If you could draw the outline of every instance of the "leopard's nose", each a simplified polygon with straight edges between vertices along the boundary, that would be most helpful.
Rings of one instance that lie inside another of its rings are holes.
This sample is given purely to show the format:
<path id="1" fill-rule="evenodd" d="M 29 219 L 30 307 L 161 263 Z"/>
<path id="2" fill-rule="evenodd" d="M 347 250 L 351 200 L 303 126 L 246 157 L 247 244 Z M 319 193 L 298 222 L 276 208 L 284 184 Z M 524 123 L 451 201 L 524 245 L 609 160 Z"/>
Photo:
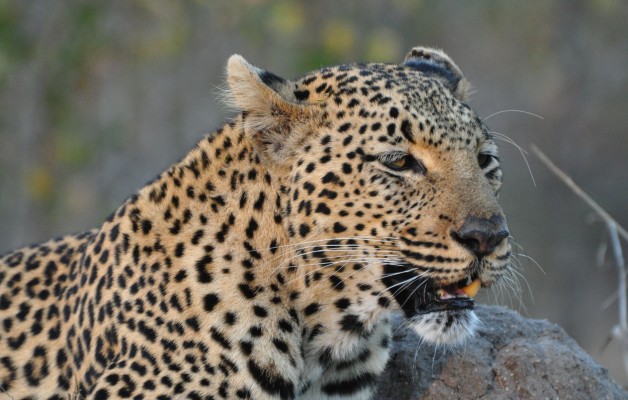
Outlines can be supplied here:
<path id="1" fill-rule="evenodd" d="M 476 257 L 481 258 L 492 253 L 499 244 L 509 236 L 509 234 L 505 219 L 500 215 L 494 215 L 488 219 L 471 216 L 467 217 L 461 228 L 457 231 L 451 231 L 452 238 L 476 255 Z"/>

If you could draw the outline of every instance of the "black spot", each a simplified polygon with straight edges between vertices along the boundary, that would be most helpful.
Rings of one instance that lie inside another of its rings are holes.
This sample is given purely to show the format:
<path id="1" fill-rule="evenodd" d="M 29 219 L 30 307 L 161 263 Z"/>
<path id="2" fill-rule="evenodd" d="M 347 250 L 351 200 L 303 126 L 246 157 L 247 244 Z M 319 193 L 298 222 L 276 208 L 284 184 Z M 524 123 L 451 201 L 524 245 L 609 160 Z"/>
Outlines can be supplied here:
<path id="1" fill-rule="evenodd" d="M 344 310 L 348 308 L 351 304 L 351 303 L 350 299 L 346 298 L 341 298 L 334 303 L 337 308 L 341 310 Z"/>
<path id="2" fill-rule="evenodd" d="M 357 393 L 358 392 L 374 385 L 376 379 L 376 375 L 366 372 L 351 379 L 339 381 L 333 381 L 322 386 L 322 391 L 329 396 L 340 396 L 347 397 Z"/>
<path id="3" fill-rule="evenodd" d="M 338 129 L 338 132 L 344 132 L 348 130 L 350 128 L 351 124 L 347 122 L 347 123 L 342 124 Z"/>
<path id="4" fill-rule="evenodd" d="M 303 185 L 304 189 L 306 190 L 308 194 L 313 194 L 311 193 L 315 190 L 315 186 L 312 183 L 308 182 L 305 182 Z"/>
<path id="5" fill-rule="evenodd" d="M 248 284 L 247 283 L 243 283 L 239 285 L 238 286 L 238 287 L 245 298 L 250 299 L 251 299 L 255 298 L 257 294 L 255 290 Z"/>
<path id="6" fill-rule="evenodd" d="M 245 271 L 243 275 L 244 279 L 249 282 L 253 282 L 255 279 L 255 275 L 253 272 L 249 271 Z"/>
<path id="7" fill-rule="evenodd" d="M 208 312 L 209 312 L 213 311 L 216 305 L 220 302 L 220 298 L 215 294 L 214 293 L 210 293 L 204 296 L 204 309 Z"/>
<path id="8" fill-rule="evenodd" d="M 333 228 L 334 232 L 337 233 L 341 233 L 347 230 L 347 228 L 342 224 L 338 222 L 335 222 Z"/>
<path id="9" fill-rule="evenodd" d="M 389 114 L 392 118 L 396 118 L 399 114 L 399 112 L 397 108 L 395 107 L 391 107 Z"/>
<path id="10" fill-rule="evenodd" d="M 342 291 L 344 289 L 345 285 L 341 278 L 335 275 L 330 275 L 328 279 L 331 283 L 332 290 L 333 289 L 338 291 Z"/>
<path id="11" fill-rule="evenodd" d="M 146 375 L 147 371 L 147 367 L 135 361 L 131 364 L 130 369 L 136 372 L 141 376 L 142 376 Z"/>
<path id="12" fill-rule="evenodd" d="M 252 353 L 253 347 L 253 343 L 249 341 L 240 341 L 240 348 L 244 354 L 248 356 Z"/>
<path id="13" fill-rule="evenodd" d="M 264 391 L 272 395 L 278 395 L 281 400 L 288 400 L 294 398 L 294 387 L 293 383 L 284 378 L 280 375 L 267 368 L 263 368 L 256 364 L 254 360 L 250 359 L 248 363 L 248 369 L 251 375 Z"/>
<path id="14" fill-rule="evenodd" d="M 13 338 L 9 337 L 7 340 L 9 347 L 13 350 L 17 350 L 22 346 L 26 339 L 26 334 L 27 333 L 23 332 L 18 336 Z"/>
<path id="15" fill-rule="evenodd" d="M 284 332 L 291 333 L 293 330 L 292 324 L 288 321 L 284 319 L 280 319 L 278 322 L 279 329 Z"/>
<path id="16" fill-rule="evenodd" d="M 120 225 L 116 224 L 111 229 L 109 233 L 109 237 L 110 241 L 114 242 L 117 238 L 119 233 L 119 226 Z"/>
<path id="17" fill-rule="evenodd" d="M 239 203 L 239 206 L 242 210 L 246 204 L 246 200 L 247 202 L 248 195 L 246 191 L 244 191 L 241 195 Z"/>
<path id="18" fill-rule="evenodd" d="M 209 271 L 207 267 L 213 262 L 211 255 L 206 255 L 199 259 L 196 263 L 197 278 L 200 283 L 208 283 L 212 282 L 213 278 L 212 274 Z"/>
<path id="19" fill-rule="evenodd" d="M 332 349 L 328 347 L 326 347 L 320 351 L 319 359 L 318 360 L 321 365 L 326 369 L 332 362 L 333 359 L 332 354 Z"/>
<path id="20" fill-rule="evenodd" d="M 8 309 L 11 305 L 12 304 L 10 299 L 3 294 L 1 295 L 0 296 L 0 310 L 4 310 Z"/>
<path id="21" fill-rule="evenodd" d="M 360 102 L 356 99 L 354 98 L 347 104 L 348 108 L 352 108 L 358 105 L 359 103 Z"/>
<path id="22" fill-rule="evenodd" d="M 401 124 L 400 129 L 403 135 L 409 142 L 414 143 L 415 143 L 412 133 L 412 127 L 410 122 L 406 119 L 404 119 Z"/>
<path id="23" fill-rule="evenodd" d="M 316 208 L 315 211 L 316 213 L 320 213 L 325 215 L 329 215 L 331 214 L 331 210 L 330 209 L 327 205 L 323 203 L 319 203 Z"/>
<path id="24" fill-rule="evenodd" d="M 258 199 L 255 201 L 254 205 L 254 209 L 259 211 L 262 210 L 265 200 L 265 196 L 264 192 L 260 192 L 259 195 Z"/>
<path id="25" fill-rule="evenodd" d="M 198 332 L 200 331 L 200 325 L 197 317 L 194 316 L 194 317 L 187 318 L 185 321 L 186 325 L 187 325 L 195 331 Z"/>
<path id="26" fill-rule="evenodd" d="M 289 349 L 289 348 L 286 342 L 282 340 L 275 338 L 273 339 L 273 343 L 277 349 L 284 353 L 288 353 Z"/>
<path id="27" fill-rule="evenodd" d="M 242 388 L 236 391 L 236 396 L 240 399 L 251 399 L 252 397 L 251 391 L 245 388 Z"/>
<path id="28" fill-rule="evenodd" d="M 140 320 L 137 325 L 138 329 L 138 331 L 144 335 L 149 341 L 154 342 L 155 342 L 156 338 L 157 335 L 155 330 L 149 326 L 145 324 L 144 320 Z"/>
<path id="29" fill-rule="evenodd" d="M 177 244 L 175 248 L 175 257 L 177 257 L 179 258 L 183 256 L 185 248 L 185 244 L 182 242 L 181 242 Z"/>
<path id="30" fill-rule="evenodd" d="M 299 227 L 299 232 L 300 236 L 305 238 L 309 233 L 310 231 L 310 227 L 306 224 L 301 224 Z"/>
<path id="31" fill-rule="evenodd" d="M 251 239 L 255 236 L 254 235 L 255 232 L 258 228 L 259 227 L 257 221 L 253 218 L 251 218 L 245 232 L 248 238 Z"/>
<path id="32" fill-rule="evenodd" d="M 235 324 L 237 320 L 237 316 L 236 314 L 231 312 L 226 312 L 224 318 L 225 323 L 229 325 L 233 325 Z"/>
<path id="33" fill-rule="evenodd" d="M 324 177 L 323 175 L 322 182 L 325 183 L 337 183 L 340 181 L 340 177 L 334 173 L 332 172 L 328 172 Z"/>
<path id="34" fill-rule="evenodd" d="M 213 196 L 212 199 L 216 204 L 220 206 L 224 206 L 226 204 L 224 200 L 221 196 Z"/>
<path id="35" fill-rule="evenodd" d="M 254 265 L 252 260 L 250 259 L 245 259 L 241 261 L 241 265 L 246 268 L 248 269 L 253 268 Z"/>
<path id="36" fill-rule="evenodd" d="M 318 197 L 326 197 L 333 200 L 334 199 L 338 196 L 337 192 L 326 189 L 324 189 L 320 192 Z"/>
<path id="37" fill-rule="evenodd" d="M 182 269 L 175 275 L 175 280 L 176 282 L 180 282 L 184 280 L 187 276 L 187 272 L 186 271 Z"/>
<path id="38" fill-rule="evenodd" d="M 259 317 L 262 318 L 264 318 L 268 316 L 268 311 L 263 307 L 256 305 L 254 305 L 253 308 L 254 314 Z"/>
<path id="39" fill-rule="evenodd" d="M 331 157 L 330 155 L 326 155 L 322 157 L 321 157 L 319 161 L 320 161 L 320 163 L 324 164 L 329 162 L 330 160 L 331 162 Z"/>
<path id="40" fill-rule="evenodd" d="M 151 221 L 144 219 L 141 224 L 142 231 L 144 234 L 148 234 L 151 230 L 152 229 L 152 225 Z"/>
<path id="41" fill-rule="evenodd" d="M 97 400 L 105 400 L 109 399 L 109 394 L 107 390 L 105 389 L 99 389 L 94 395 L 94 399 Z"/>
<path id="42" fill-rule="evenodd" d="M 308 99 L 310 94 L 309 90 L 295 90 L 294 93 L 295 96 L 298 101 L 304 101 Z"/>
<path id="43" fill-rule="evenodd" d="M 352 314 L 347 314 L 341 319 L 340 324 L 342 330 L 355 333 L 362 333 L 365 329 L 364 325 L 360 320 L 358 315 Z"/>
<path id="44" fill-rule="evenodd" d="M 304 314 L 307 316 L 309 316 L 316 313 L 320 310 L 320 305 L 317 303 L 310 303 L 304 310 Z"/>
<path id="45" fill-rule="evenodd" d="M 263 335 L 263 331 L 261 327 L 259 326 L 253 326 L 249 328 L 249 332 L 251 336 L 256 337 L 260 337 Z"/>
<path id="46" fill-rule="evenodd" d="M 225 337 L 222 333 L 213 327 L 210 330 L 211 333 L 211 337 L 213 340 L 224 348 L 230 350 L 231 348 L 231 344 Z"/>
<path id="47" fill-rule="evenodd" d="M 323 82 L 323 83 L 316 87 L 315 90 L 318 93 L 320 93 L 327 88 L 327 83 Z"/>

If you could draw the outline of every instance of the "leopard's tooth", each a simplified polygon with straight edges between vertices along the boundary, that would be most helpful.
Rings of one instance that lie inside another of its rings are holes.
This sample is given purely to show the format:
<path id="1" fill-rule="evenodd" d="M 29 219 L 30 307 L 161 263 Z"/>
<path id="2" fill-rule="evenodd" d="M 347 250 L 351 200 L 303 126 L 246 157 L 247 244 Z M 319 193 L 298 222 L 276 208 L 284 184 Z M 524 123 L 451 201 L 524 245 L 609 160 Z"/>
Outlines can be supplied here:
<path id="1" fill-rule="evenodd" d="M 472 298 L 476 295 L 480 288 L 481 284 L 480 279 L 476 279 L 473 281 L 468 285 L 461 288 L 462 291 L 467 295 Z"/>

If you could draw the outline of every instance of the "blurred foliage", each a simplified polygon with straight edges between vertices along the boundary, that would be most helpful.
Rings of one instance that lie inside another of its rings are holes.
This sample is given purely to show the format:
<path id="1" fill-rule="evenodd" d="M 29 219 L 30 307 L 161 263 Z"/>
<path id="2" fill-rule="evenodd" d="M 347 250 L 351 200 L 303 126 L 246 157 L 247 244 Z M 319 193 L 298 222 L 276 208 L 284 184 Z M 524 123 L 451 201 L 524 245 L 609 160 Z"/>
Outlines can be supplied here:
<path id="1" fill-rule="evenodd" d="M 147 18 L 151 20 L 151 27 L 138 35 L 138 39 L 134 46 L 134 50 L 137 56 L 143 59 L 158 58 L 177 56 L 187 42 L 189 35 L 189 26 L 187 23 L 184 3 L 174 2 L 157 2 L 149 0 L 137 0 L 138 14 L 145 14 Z"/>
<path id="2" fill-rule="evenodd" d="M 30 43 L 21 30 L 19 15 L 12 2 L 8 0 L 0 0 L 0 82 L 2 82 L 10 72 L 12 67 L 14 67 L 16 62 L 23 60 L 29 55 L 34 43 Z"/>
<path id="3" fill-rule="evenodd" d="M 356 34 L 355 29 L 352 25 L 351 21 L 330 18 L 325 24 L 322 31 L 322 51 L 329 56 L 332 63 L 337 63 L 356 46 Z"/>
<path id="4" fill-rule="evenodd" d="M 407 51 L 409 49 L 402 48 L 403 41 L 398 33 L 390 28 L 380 27 L 369 33 L 366 40 L 365 59 L 374 62 L 391 62 L 391 60 L 396 60 L 400 58 L 400 55 Z"/>
<path id="5" fill-rule="evenodd" d="M 271 3 L 269 17 L 267 24 L 270 29 L 281 35 L 288 35 L 295 34 L 304 27 L 304 11 L 301 3 L 294 1 L 279 1 L 281 2 Z"/>
<path id="6" fill-rule="evenodd" d="M 43 167 L 35 167 L 29 171 L 27 178 L 27 184 L 30 195 L 35 199 L 39 201 L 46 201 L 53 197 L 53 188 L 54 190 L 53 178 L 49 170 Z"/>

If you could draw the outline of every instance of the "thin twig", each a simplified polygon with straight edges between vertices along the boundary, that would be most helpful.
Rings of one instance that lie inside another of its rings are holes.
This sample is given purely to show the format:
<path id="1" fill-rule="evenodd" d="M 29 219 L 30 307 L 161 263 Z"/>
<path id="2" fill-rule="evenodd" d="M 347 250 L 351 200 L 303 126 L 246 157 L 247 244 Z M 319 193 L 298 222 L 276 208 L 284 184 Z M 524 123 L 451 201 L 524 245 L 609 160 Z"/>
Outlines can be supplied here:
<path id="1" fill-rule="evenodd" d="M 617 338 L 622 341 L 623 353 L 624 369 L 628 375 L 628 314 L 627 316 L 628 300 L 626 290 L 626 274 L 625 262 L 620 242 L 616 225 L 610 221 L 607 225 L 610 238 L 611 246 L 618 273 L 618 293 L 619 297 L 618 301 L 619 309 L 619 334 Z"/>
<path id="2" fill-rule="evenodd" d="M 588 195 L 577 185 L 573 181 L 573 180 L 555 165 L 534 143 L 531 148 L 537 157 L 578 196 L 586 202 L 604 221 L 606 223 L 612 222 L 616 227 L 618 233 L 624 240 L 628 241 L 628 233 L 625 229 Z"/>
<path id="3" fill-rule="evenodd" d="M 617 294 L 619 318 L 619 324 L 614 327 L 611 336 L 621 342 L 622 348 L 624 367 L 626 374 L 628 374 L 628 300 L 626 280 L 627 275 L 624 257 L 622 251 L 620 240 L 620 235 L 626 240 L 628 240 L 628 233 L 600 206 L 578 186 L 574 183 L 572 179 L 563 172 L 536 146 L 532 144 L 532 150 L 541 161 L 569 187 L 573 190 L 575 194 L 584 200 L 604 221 L 607 227 L 610 239 L 610 243 L 618 274 L 618 290 Z"/>

